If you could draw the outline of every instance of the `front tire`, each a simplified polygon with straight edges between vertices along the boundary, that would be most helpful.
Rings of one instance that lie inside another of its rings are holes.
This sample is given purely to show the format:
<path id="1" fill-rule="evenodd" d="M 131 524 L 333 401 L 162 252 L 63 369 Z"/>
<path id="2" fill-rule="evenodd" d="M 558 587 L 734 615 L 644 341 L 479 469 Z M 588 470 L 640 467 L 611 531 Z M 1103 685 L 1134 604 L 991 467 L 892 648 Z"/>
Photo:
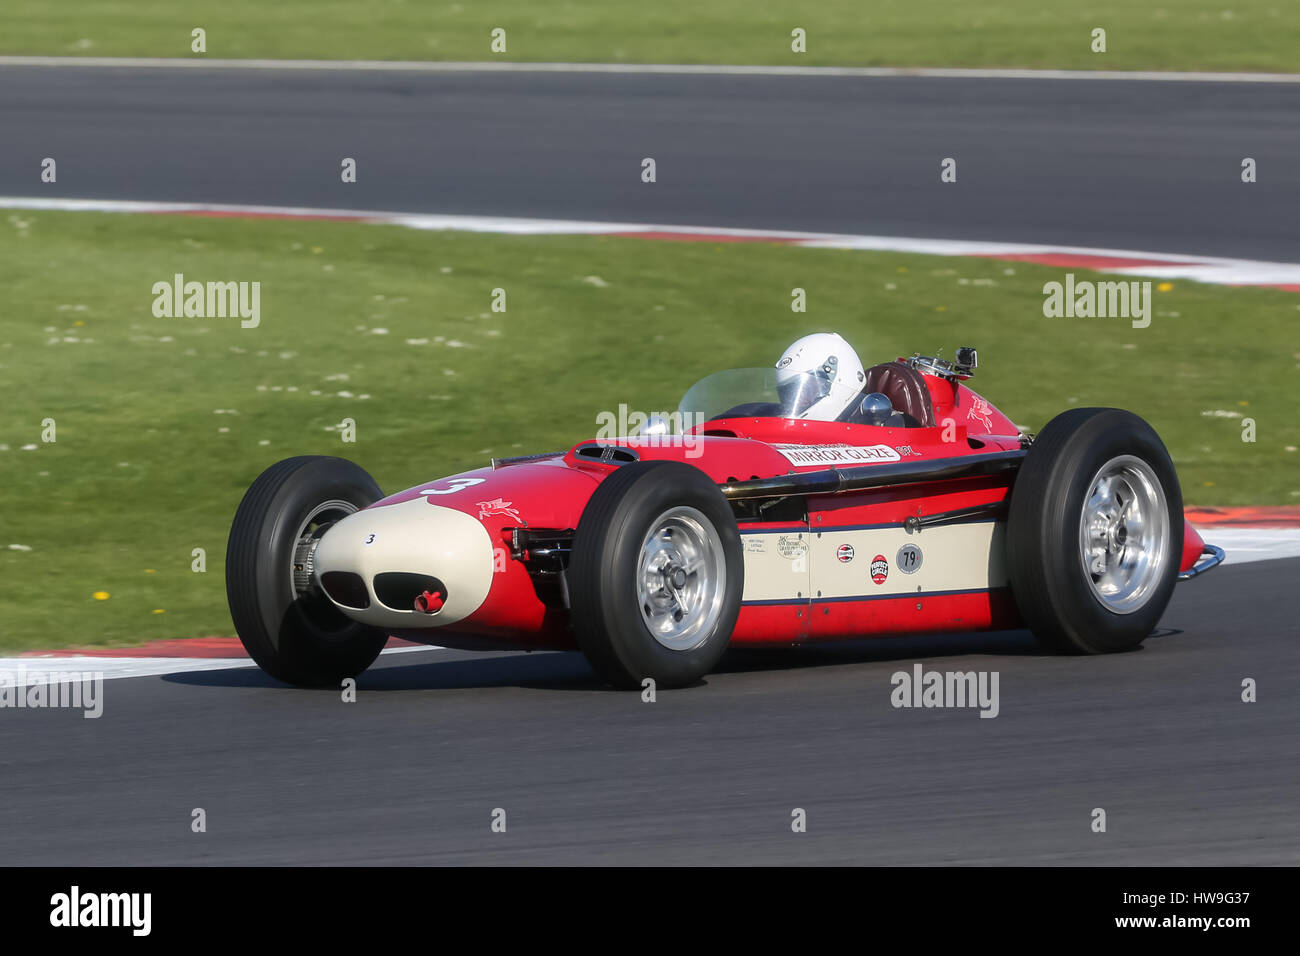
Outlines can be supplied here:
<path id="1" fill-rule="evenodd" d="M 369 474 L 352 462 L 333 457 L 303 456 L 282 460 L 262 473 L 245 494 L 233 520 L 226 553 L 226 580 L 229 609 L 239 637 L 251 657 L 268 674 L 287 683 L 308 686 L 337 686 L 342 679 L 360 674 L 375 660 L 387 640 L 383 631 L 352 621 L 333 605 L 310 577 L 310 557 L 314 544 L 330 524 L 381 499 L 382 492 Z"/>
<path id="2" fill-rule="evenodd" d="M 701 471 L 682 462 L 652 461 L 624 464 L 600 483 L 584 510 L 573 540 L 568 576 L 571 621 L 579 645 L 598 675 L 617 688 L 637 689 L 647 677 L 662 687 L 684 686 L 698 680 L 714 667 L 726 649 L 739 612 L 744 580 L 743 556 L 735 518 L 716 484 Z"/>
<path id="3" fill-rule="evenodd" d="M 1167 450 L 1153 429 L 1137 415 L 1117 409 L 1083 408 L 1066 411 L 1048 423 L 1029 450 L 1012 488 L 1007 528 L 1007 559 L 1012 591 L 1025 623 L 1045 646 L 1057 652 L 1094 654 L 1127 650 L 1139 645 L 1156 627 L 1173 593 L 1183 544 L 1182 498 L 1177 476 Z"/>

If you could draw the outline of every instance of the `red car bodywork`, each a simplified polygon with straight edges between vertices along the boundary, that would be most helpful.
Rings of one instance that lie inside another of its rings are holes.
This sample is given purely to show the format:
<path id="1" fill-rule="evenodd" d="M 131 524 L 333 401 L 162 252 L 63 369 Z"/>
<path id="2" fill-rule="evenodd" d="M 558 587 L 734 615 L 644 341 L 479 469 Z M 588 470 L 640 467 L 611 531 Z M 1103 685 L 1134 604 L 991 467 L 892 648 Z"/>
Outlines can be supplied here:
<path id="1" fill-rule="evenodd" d="M 798 470 L 776 446 L 807 445 L 813 458 L 823 446 L 888 447 L 904 462 L 939 461 L 1023 450 L 1023 438 L 1009 419 L 979 395 L 958 382 L 926 374 L 936 424 L 929 427 L 887 427 L 773 418 L 727 418 L 710 421 L 684 436 L 583 441 L 563 454 L 494 462 L 492 466 L 423 484 L 376 502 L 372 510 L 424 497 L 432 504 L 464 512 L 482 523 L 497 550 L 490 592 L 474 613 L 450 626 L 395 630 L 396 635 L 421 642 L 478 649 L 573 649 L 562 583 L 538 573 L 528 542 L 573 532 L 595 487 L 621 464 L 609 458 L 611 448 L 629 449 L 641 460 L 671 459 L 689 462 L 720 485 L 792 474 Z M 811 578 L 807 592 L 775 600 L 745 600 L 730 641 L 737 646 L 774 646 L 878 635 L 1015 628 L 1021 624 L 1014 599 L 1006 586 L 873 594 L 867 572 L 873 555 L 863 554 L 861 594 L 822 599 Z M 742 519 L 741 536 L 781 534 L 797 542 L 851 530 L 901 527 L 907 519 L 986 506 L 989 514 L 1009 496 L 1014 471 L 806 496 L 806 520 L 787 514 L 779 520 Z M 1180 570 L 1190 570 L 1203 550 L 1201 538 L 1187 524 Z"/>

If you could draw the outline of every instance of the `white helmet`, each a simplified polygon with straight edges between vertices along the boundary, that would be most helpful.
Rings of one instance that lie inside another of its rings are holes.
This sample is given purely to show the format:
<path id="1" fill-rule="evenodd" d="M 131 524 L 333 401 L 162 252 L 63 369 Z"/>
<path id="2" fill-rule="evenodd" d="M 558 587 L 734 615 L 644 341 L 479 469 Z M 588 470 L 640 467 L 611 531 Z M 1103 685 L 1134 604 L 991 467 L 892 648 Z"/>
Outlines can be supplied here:
<path id="1" fill-rule="evenodd" d="M 799 338 L 784 353 L 776 365 L 781 412 L 784 417 L 828 421 L 835 421 L 860 397 L 865 378 L 864 368 L 854 349 L 837 333 L 816 333 Z"/>

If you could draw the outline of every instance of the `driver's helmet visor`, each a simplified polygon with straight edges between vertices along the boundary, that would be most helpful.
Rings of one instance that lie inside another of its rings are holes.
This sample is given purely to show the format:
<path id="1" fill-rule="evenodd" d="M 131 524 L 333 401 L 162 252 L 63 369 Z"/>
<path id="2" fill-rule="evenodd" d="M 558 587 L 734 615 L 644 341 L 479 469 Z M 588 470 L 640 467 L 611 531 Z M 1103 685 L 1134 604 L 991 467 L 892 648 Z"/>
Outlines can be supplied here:
<path id="1" fill-rule="evenodd" d="M 776 384 L 783 417 L 800 417 L 814 405 L 829 394 L 831 383 L 830 377 L 824 373 L 822 369 L 796 373 L 783 378 Z"/>

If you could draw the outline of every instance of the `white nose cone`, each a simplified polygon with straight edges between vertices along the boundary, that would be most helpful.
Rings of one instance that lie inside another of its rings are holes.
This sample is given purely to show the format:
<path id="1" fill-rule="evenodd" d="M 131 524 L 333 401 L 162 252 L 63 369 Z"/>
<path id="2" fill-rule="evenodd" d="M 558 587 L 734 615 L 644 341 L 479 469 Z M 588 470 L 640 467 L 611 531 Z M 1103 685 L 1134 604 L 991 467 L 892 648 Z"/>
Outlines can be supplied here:
<path id="1" fill-rule="evenodd" d="M 491 587 L 495 552 L 488 532 L 476 518 L 456 510 L 430 504 L 422 497 L 405 502 L 361 511 L 336 522 L 323 536 L 314 555 L 314 573 L 318 578 L 330 572 L 349 572 L 361 577 L 369 597 L 369 607 L 359 608 L 340 603 L 332 593 L 329 598 L 352 619 L 381 627 L 412 628 L 443 626 L 465 619 L 482 605 Z M 441 606 L 434 614 L 415 610 L 415 600 L 423 586 L 413 583 L 416 575 L 436 579 L 443 587 Z"/>

